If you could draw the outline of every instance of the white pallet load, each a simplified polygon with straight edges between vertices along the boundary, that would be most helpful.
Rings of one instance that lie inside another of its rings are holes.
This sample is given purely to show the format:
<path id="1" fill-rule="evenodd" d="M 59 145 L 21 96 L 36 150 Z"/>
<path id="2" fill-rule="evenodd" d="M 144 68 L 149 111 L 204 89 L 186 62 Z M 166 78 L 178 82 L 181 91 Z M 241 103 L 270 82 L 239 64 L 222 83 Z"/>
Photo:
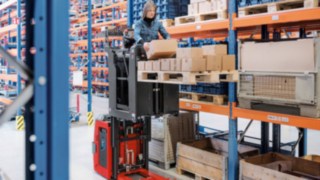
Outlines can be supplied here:
<path id="1" fill-rule="evenodd" d="M 308 39 L 302 39 L 272 42 L 247 42 L 239 43 L 239 63 L 240 79 L 238 85 L 238 98 L 240 107 L 249 109 L 253 108 L 253 104 L 261 104 L 270 105 L 274 107 L 285 108 L 290 115 L 289 108 L 297 115 L 312 117 L 320 117 L 320 76 L 319 72 L 320 64 L 320 38 L 312 38 Z"/>

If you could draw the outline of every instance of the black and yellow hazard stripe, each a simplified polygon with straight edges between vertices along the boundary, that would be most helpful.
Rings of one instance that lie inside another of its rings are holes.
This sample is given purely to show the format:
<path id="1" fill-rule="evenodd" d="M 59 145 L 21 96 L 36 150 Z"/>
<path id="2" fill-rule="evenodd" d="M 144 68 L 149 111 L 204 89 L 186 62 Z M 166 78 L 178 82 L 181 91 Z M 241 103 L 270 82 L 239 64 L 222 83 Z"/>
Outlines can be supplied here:
<path id="1" fill-rule="evenodd" d="M 87 115 L 87 122 L 89 126 L 92 126 L 94 123 L 93 112 L 88 112 Z"/>
<path id="2" fill-rule="evenodd" d="M 16 116 L 16 129 L 20 131 L 24 130 L 25 126 L 24 121 L 24 117 L 22 116 Z"/>

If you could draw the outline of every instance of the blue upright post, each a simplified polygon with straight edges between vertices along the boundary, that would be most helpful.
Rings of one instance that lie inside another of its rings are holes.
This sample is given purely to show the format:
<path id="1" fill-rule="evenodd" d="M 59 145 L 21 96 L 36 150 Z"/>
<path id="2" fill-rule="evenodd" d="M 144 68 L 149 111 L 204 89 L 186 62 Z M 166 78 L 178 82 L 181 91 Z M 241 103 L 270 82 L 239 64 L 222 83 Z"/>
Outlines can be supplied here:
<path id="1" fill-rule="evenodd" d="M 88 44 L 87 42 L 88 46 L 88 105 L 87 120 L 89 126 L 93 125 L 93 121 L 92 102 L 92 4 L 91 0 L 88 0 Z"/>
<path id="2" fill-rule="evenodd" d="M 128 28 L 131 28 L 133 24 L 133 0 L 127 0 L 127 17 L 128 21 L 127 19 L 127 24 Z"/>
<path id="3" fill-rule="evenodd" d="M 115 8 L 112 8 L 112 20 L 115 20 L 116 19 L 116 15 Z M 115 42 L 117 41 L 113 40 L 112 39 L 112 43 L 111 46 L 114 47 L 115 47 Z M 112 0 L 113 3 L 115 3 L 115 0 Z M 114 25 L 114 24 L 113 23 L 113 25 Z"/>
<path id="4" fill-rule="evenodd" d="M 26 145 L 26 180 L 55 180 L 53 179 L 65 180 L 69 180 L 69 124 L 68 120 L 69 114 L 68 110 L 69 104 L 69 95 L 68 90 L 69 84 L 68 80 L 69 72 L 69 60 L 68 56 L 69 50 L 68 40 L 69 30 L 69 1 L 61 0 L 43 0 L 39 1 L 26 1 L 26 54 L 27 64 L 33 71 L 33 82 L 26 82 L 34 84 L 34 94 L 32 100 L 27 104 L 25 117 L 26 121 L 26 135 L 25 139 Z M 32 24 L 33 19 L 36 23 Z"/>
<path id="5" fill-rule="evenodd" d="M 17 28 L 17 61 L 21 61 L 21 0 L 17 0 L 17 17 L 18 21 Z M 23 130 L 24 128 L 24 118 L 22 114 L 21 113 L 21 108 L 19 108 L 17 112 L 16 121 L 16 129 L 19 130 Z M 21 92 L 21 78 L 19 73 L 17 73 L 17 97 Z"/>
<path id="6" fill-rule="evenodd" d="M 232 118 L 233 116 L 233 108 L 232 104 L 236 102 L 237 101 L 236 94 L 236 83 L 229 83 L 229 101 L 230 109 L 229 130 L 229 139 L 228 143 L 229 149 L 228 155 L 229 153 L 228 164 L 228 179 L 231 180 L 235 180 L 239 179 L 239 173 L 238 175 L 239 169 L 238 149 L 237 136 L 237 125 L 238 123 L 237 119 Z M 233 54 L 237 56 L 237 32 L 234 28 L 233 23 L 233 18 L 230 17 L 234 17 L 237 12 L 237 0 L 232 0 L 228 1 L 229 5 L 228 4 L 229 22 L 228 53 Z"/>

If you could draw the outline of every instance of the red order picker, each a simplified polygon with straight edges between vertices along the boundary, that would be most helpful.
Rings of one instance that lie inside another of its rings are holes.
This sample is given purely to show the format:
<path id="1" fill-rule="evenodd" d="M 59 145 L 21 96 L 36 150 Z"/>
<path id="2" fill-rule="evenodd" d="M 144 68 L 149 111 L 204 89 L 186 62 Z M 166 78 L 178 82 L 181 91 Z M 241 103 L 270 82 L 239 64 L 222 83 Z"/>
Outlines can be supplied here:
<path id="1" fill-rule="evenodd" d="M 124 41 L 125 49 L 114 49 L 108 48 L 109 62 L 109 117 L 107 121 L 96 121 L 93 147 L 94 157 L 94 167 L 95 171 L 107 179 L 116 180 L 164 180 L 168 179 L 148 171 L 148 144 L 151 139 L 151 117 L 169 113 L 174 114 L 178 113 L 178 97 L 179 85 L 137 82 L 137 61 L 147 61 L 145 50 L 139 45 L 132 46 L 134 42 L 131 37 L 125 36 Z"/>

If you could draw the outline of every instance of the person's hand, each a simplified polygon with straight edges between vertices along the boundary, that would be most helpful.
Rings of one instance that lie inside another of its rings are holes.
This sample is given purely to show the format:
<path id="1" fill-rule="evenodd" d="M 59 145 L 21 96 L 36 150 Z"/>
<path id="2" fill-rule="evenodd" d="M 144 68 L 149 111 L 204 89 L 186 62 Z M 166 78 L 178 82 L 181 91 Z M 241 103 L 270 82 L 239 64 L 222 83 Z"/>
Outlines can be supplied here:
<path id="1" fill-rule="evenodd" d="M 149 43 L 144 43 L 143 48 L 144 46 L 145 51 L 149 51 L 150 47 Z"/>

